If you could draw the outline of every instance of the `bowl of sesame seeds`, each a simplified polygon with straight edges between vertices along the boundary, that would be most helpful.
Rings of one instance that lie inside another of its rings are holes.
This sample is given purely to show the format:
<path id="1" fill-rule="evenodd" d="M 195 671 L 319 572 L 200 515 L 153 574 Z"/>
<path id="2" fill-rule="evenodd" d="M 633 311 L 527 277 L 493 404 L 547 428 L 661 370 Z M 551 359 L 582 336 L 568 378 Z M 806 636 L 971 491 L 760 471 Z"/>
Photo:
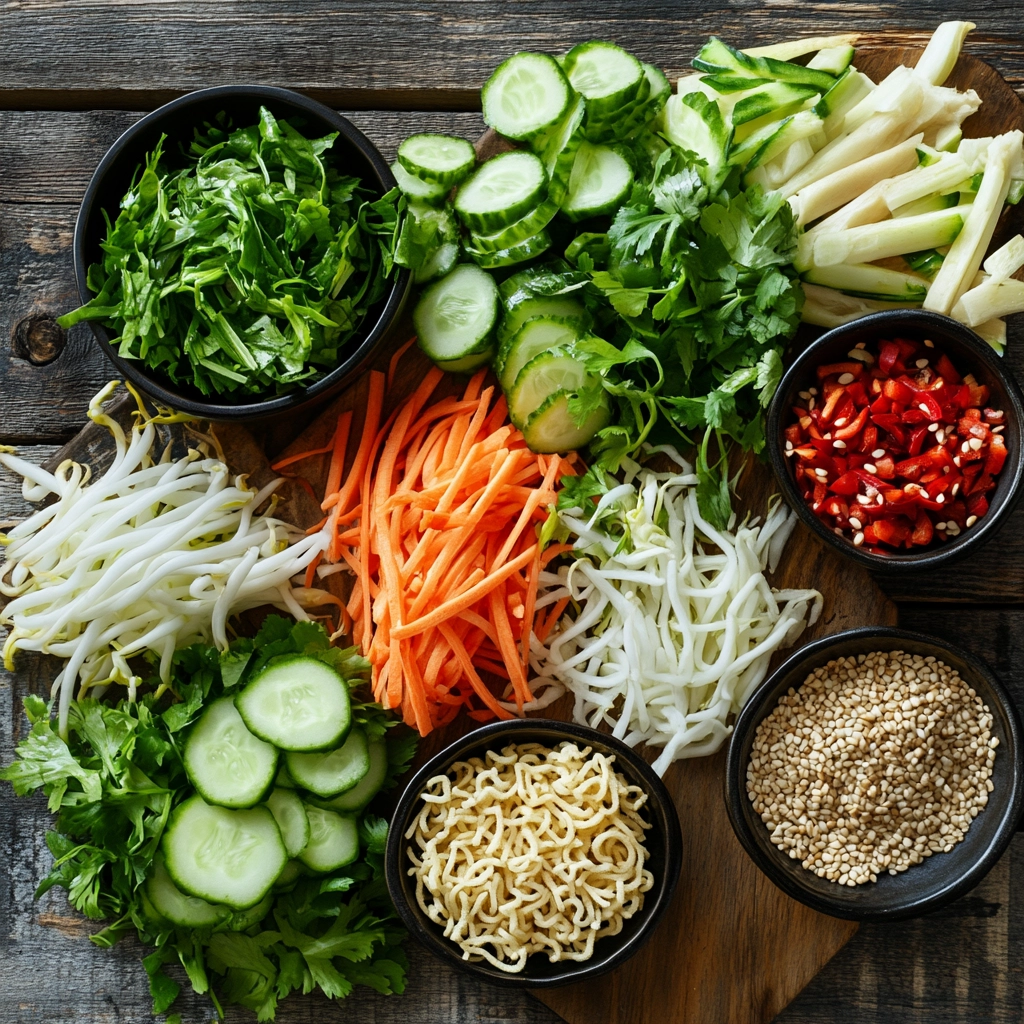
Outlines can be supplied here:
<path id="1" fill-rule="evenodd" d="M 988 668 L 964 651 L 931 637 L 894 628 L 862 627 L 807 644 L 780 666 L 747 703 L 736 721 L 727 757 L 726 799 L 733 830 L 752 859 L 779 888 L 814 909 L 836 917 L 868 921 L 896 920 L 926 914 L 961 896 L 978 884 L 1007 848 L 1017 828 L 1024 798 L 1019 719 L 1011 699 Z"/>
<path id="2" fill-rule="evenodd" d="M 801 520 L 824 541 L 867 568 L 890 574 L 904 570 L 918 571 L 961 558 L 991 537 L 1016 505 L 1024 478 L 1022 447 L 1024 398 L 1011 370 L 987 343 L 954 319 L 924 310 L 895 309 L 868 316 L 828 331 L 798 354 L 782 379 L 769 408 L 766 441 L 769 457 L 783 495 Z"/>

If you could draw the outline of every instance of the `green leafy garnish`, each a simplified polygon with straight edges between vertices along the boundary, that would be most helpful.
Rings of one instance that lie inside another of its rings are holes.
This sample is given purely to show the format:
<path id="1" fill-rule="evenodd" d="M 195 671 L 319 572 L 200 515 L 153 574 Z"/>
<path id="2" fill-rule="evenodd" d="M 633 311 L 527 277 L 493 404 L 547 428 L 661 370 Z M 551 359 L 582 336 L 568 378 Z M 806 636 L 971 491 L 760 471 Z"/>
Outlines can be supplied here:
<path id="1" fill-rule="evenodd" d="M 362 859 L 330 875 L 300 878 L 291 891 L 278 894 L 264 919 L 243 930 L 175 927 L 148 910 L 143 890 L 172 809 L 193 793 L 180 757 L 185 731 L 211 699 L 236 690 L 274 658 L 302 653 L 334 666 L 351 685 L 353 718 L 372 739 L 387 736 L 388 772 L 383 788 L 388 790 L 408 767 L 415 752 L 415 735 L 386 716 L 380 705 L 358 699 L 370 667 L 355 649 L 334 648 L 320 625 L 269 616 L 254 639 L 237 639 L 226 652 L 199 644 L 175 652 L 172 672 L 173 704 L 153 690 L 138 700 L 110 704 L 89 698 L 72 702 L 66 742 L 50 719 L 50 705 L 35 696 L 24 700 L 32 731 L 17 747 L 18 759 L 0 773 L 20 796 L 42 788 L 58 818 L 46 839 L 55 864 L 37 889 L 37 898 L 55 885 L 67 890 L 70 903 L 89 918 L 109 921 L 91 940 L 106 947 L 133 932 L 154 950 L 142 960 L 149 977 L 154 1013 L 165 1013 L 179 994 L 180 985 L 163 971 L 168 964 L 180 965 L 196 992 L 208 994 L 221 1017 L 221 1001 L 247 1006 L 262 1021 L 274 1019 L 277 1003 L 292 991 L 319 988 L 329 997 L 344 997 L 359 983 L 386 994 L 401 992 L 405 983 L 404 930 L 397 924 L 382 875 L 387 822 L 365 812 L 360 823 Z"/>
<path id="2" fill-rule="evenodd" d="M 261 107 L 259 125 L 233 130 L 224 114 L 196 134 L 180 168 L 165 157 L 162 137 L 131 186 L 112 225 L 108 216 L 103 261 L 89 268 L 88 281 L 94 299 L 58 320 L 65 329 L 84 319 L 100 320 L 115 333 L 119 356 L 139 360 L 177 384 L 194 385 L 203 395 L 283 391 L 333 368 L 369 309 L 383 297 L 393 269 L 393 252 L 400 225 L 396 189 L 376 200 L 354 177 L 340 175 L 327 157 L 338 133 L 311 140 Z"/>

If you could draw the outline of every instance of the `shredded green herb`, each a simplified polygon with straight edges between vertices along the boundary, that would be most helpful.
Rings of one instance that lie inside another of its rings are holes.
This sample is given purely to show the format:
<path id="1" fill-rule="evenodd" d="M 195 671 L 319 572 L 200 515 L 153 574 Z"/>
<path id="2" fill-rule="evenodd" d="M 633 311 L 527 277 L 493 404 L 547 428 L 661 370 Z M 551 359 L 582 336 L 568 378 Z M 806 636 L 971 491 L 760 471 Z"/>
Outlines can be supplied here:
<path id="1" fill-rule="evenodd" d="M 113 224 L 108 215 L 103 261 L 90 267 L 87 280 L 95 298 L 58 320 L 65 329 L 83 320 L 100 320 L 113 332 L 120 357 L 139 360 L 177 385 L 192 385 L 204 395 L 255 394 L 287 390 L 333 369 L 370 308 L 384 297 L 394 267 L 393 254 L 400 228 L 397 189 L 377 198 L 354 177 L 341 175 L 327 158 L 338 133 L 311 140 L 261 107 L 259 125 L 233 130 L 224 114 L 197 133 L 185 156 L 185 166 L 173 170 L 160 140 L 133 181 Z"/>
<path id="2" fill-rule="evenodd" d="M 291 890 L 277 894 L 265 918 L 244 928 L 244 918 L 213 928 L 180 928 L 161 920 L 147 905 L 144 888 L 172 809 L 194 793 L 180 759 L 185 729 L 196 720 L 205 705 L 222 694 L 234 692 L 273 658 L 300 653 L 331 663 L 351 684 L 353 718 L 372 740 L 387 736 L 388 772 L 383 788 L 388 790 L 408 767 L 415 750 L 415 734 L 387 718 L 380 705 L 360 702 L 355 693 L 368 676 L 369 665 L 354 649 L 332 648 L 322 626 L 270 616 L 254 639 L 236 640 L 224 654 L 200 644 L 174 654 L 173 689 L 179 699 L 170 704 L 154 690 L 138 700 L 107 703 L 90 698 L 72 702 L 67 742 L 60 737 L 48 703 L 33 695 L 24 701 L 32 730 L 17 748 L 18 759 L 0 773 L 21 796 L 42 788 L 57 819 L 46 840 L 54 859 L 53 868 L 37 889 L 37 898 L 55 885 L 66 889 L 71 905 L 90 918 L 110 921 L 91 941 L 104 948 L 133 932 L 154 950 L 142 961 L 150 980 L 154 1014 L 168 1011 L 181 988 L 162 968 L 179 963 L 196 993 L 207 993 L 221 1017 L 221 1003 L 238 1003 L 254 1011 L 260 1021 L 274 1020 L 277 1003 L 295 989 L 307 994 L 317 987 L 330 998 L 347 996 L 358 983 L 387 994 L 404 991 L 406 961 L 401 945 L 405 932 L 397 923 L 382 875 L 387 822 L 367 812 L 359 820 L 361 860 L 331 874 L 300 878 Z"/>

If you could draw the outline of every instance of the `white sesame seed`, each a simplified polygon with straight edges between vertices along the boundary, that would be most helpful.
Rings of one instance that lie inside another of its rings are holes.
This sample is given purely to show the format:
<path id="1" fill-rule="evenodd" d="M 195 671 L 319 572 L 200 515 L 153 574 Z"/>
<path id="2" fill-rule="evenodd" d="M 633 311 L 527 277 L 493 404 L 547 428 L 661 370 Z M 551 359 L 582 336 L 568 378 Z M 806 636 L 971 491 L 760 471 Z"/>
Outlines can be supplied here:
<path id="1" fill-rule="evenodd" d="M 787 451 L 791 451 L 794 447 L 792 441 L 788 440 L 785 443 L 785 448 Z"/>
<path id="2" fill-rule="evenodd" d="M 962 463 L 959 455 L 953 457 L 953 462 L 956 467 L 959 468 L 961 467 Z"/>
<path id="3" fill-rule="evenodd" d="M 833 530 L 834 534 L 835 534 L 841 537 L 843 536 L 843 531 L 842 529 L 838 527 L 834 527 Z"/>
<path id="4" fill-rule="evenodd" d="M 860 519 L 852 515 L 849 519 L 850 526 L 856 530 L 860 530 L 863 525 Z"/>
<path id="5" fill-rule="evenodd" d="M 847 449 L 847 444 L 843 439 L 838 439 L 833 442 L 833 446 L 838 449 L 843 450 Z"/>
<path id="6" fill-rule="evenodd" d="M 815 409 L 816 403 L 815 399 L 812 396 L 807 402 L 807 407 L 808 411 L 812 411 Z"/>
<path id="7" fill-rule="evenodd" d="M 981 439 L 974 437 L 970 438 L 968 443 L 970 448 L 975 451 L 979 451 L 983 446 L 983 442 Z"/>
<path id="8" fill-rule="evenodd" d="M 927 430 L 930 432 L 937 432 L 939 428 L 939 424 L 937 422 L 933 422 L 928 425 Z"/>
<path id="9" fill-rule="evenodd" d="M 940 522 L 935 524 L 935 529 L 937 530 L 944 531 L 947 526 L 946 522 Z"/>
<path id="10" fill-rule="evenodd" d="M 834 421 L 833 426 L 837 428 L 840 428 L 846 425 L 847 421 L 847 417 L 839 417 Z"/>
<path id="11" fill-rule="evenodd" d="M 934 499 L 938 504 L 944 503 L 945 499 L 945 494 L 941 493 L 936 495 Z"/>
<path id="12" fill-rule="evenodd" d="M 877 472 L 877 466 L 872 463 L 865 463 L 863 467 L 864 470 L 869 473 L 874 474 Z"/>
<path id="13" fill-rule="evenodd" d="M 915 365 L 918 369 L 922 369 L 926 368 L 929 364 L 929 360 L 926 358 L 921 358 L 916 361 Z"/>
<path id="14" fill-rule="evenodd" d="M 953 484 L 951 491 L 952 496 L 956 496 L 960 488 L 959 482 Z"/>
<path id="15" fill-rule="evenodd" d="M 855 535 L 853 539 L 853 544 L 858 547 L 862 545 L 864 541 L 864 532 L 858 531 Z"/>
<path id="16" fill-rule="evenodd" d="M 919 403 L 918 408 L 922 413 L 929 414 L 929 407 L 924 403 Z"/>
<path id="17" fill-rule="evenodd" d="M 818 389 L 815 387 L 811 387 L 807 390 L 809 390 L 809 394 L 813 397 L 818 395 Z"/>
<path id="18" fill-rule="evenodd" d="M 862 348 L 856 348 L 847 353 L 849 358 L 868 365 L 874 362 L 874 356 L 869 352 Z"/>
<path id="19" fill-rule="evenodd" d="M 991 428 L 991 432 L 994 434 L 998 434 L 1002 433 L 1005 429 L 1003 425 L 998 425 Z"/>
<path id="20" fill-rule="evenodd" d="M 966 522 L 966 526 L 969 527 L 973 526 L 977 521 L 977 515 L 972 515 L 967 518 Z"/>
<path id="21" fill-rule="evenodd" d="M 934 348 L 934 343 L 930 340 L 924 340 L 923 344 L 928 348 Z"/>
<path id="22" fill-rule="evenodd" d="M 961 445 L 961 452 L 966 454 L 970 452 L 971 448 L 969 441 L 964 441 Z"/>
<path id="23" fill-rule="evenodd" d="M 881 494 L 877 494 L 876 499 L 876 503 L 879 505 L 884 505 L 884 499 Z"/>
<path id="24" fill-rule="evenodd" d="M 866 495 L 862 495 L 858 494 L 856 497 L 857 502 L 862 505 L 868 505 L 872 503 L 872 499 Z"/>
<path id="25" fill-rule="evenodd" d="M 855 379 L 853 374 L 849 372 L 845 372 L 838 377 L 838 383 L 845 386 L 853 382 L 854 378 Z"/>
<path id="26" fill-rule="evenodd" d="M 945 432 L 941 429 L 936 432 L 936 440 L 939 445 L 944 444 L 946 437 Z"/>
<path id="27" fill-rule="evenodd" d="M 855 349 L 859 350 L 863 350 L 867 347 L 865 342 L 859 342 L 855 344 Z"/>
<path id="28" fill-rule="evenodd" d="M 827 477 L 827 470 L 823 468 L 819 467 L 815 469 L 815 473 L 818 477 L 823 479 Z"/>
<path id="29" fill-rule="evenodd" d="M 809 392 L 805 390 L 798 393 L 798 397 L 803 400 L 808 400 L 811 396 Z"/>

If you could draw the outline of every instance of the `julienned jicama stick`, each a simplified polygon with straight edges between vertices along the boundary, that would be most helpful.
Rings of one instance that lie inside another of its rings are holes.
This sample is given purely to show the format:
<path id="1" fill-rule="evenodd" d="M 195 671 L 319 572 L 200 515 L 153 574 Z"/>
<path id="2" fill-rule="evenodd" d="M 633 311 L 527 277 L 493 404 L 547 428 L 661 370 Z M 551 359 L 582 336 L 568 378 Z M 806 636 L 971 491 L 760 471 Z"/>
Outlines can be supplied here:
<path id="1" fill-rule="evenodd" d="M 485 384 L 486 370 L 472 376 L 461 396 L 430 401 L 444 373 L 432 367 L 414 393 L 383 419 L 389 384 L 382 373 L 371 372 L 365 424 L 352 466 L 344 474 L 345 444 L 334 445 L 324 509 L 329 514 L 327 561 L 346 565 L 356 578 L 346 606 L 354 638 L 372 664 L 374 696 L 387 708 L 401 708 L 405 721 L 424 735 L 455 717 L 462 706 L 477 720 L 512 717 L 514 711 L 545 706 L 562 691 L 555 685 L 538 701 L 527 682 L 530 634 L 548 624 L 537 619 L 535 605 L 539 573 L 564 546 L 542 547 L 536 528 L 546 520 L 561 477 L 575 474 L 576 458 L 531 453 L 518 430 L 507 423 L 506 400 Z M 507 680 L 506 693 L 495 695 L 482 677 L 487 673 Z"/>

